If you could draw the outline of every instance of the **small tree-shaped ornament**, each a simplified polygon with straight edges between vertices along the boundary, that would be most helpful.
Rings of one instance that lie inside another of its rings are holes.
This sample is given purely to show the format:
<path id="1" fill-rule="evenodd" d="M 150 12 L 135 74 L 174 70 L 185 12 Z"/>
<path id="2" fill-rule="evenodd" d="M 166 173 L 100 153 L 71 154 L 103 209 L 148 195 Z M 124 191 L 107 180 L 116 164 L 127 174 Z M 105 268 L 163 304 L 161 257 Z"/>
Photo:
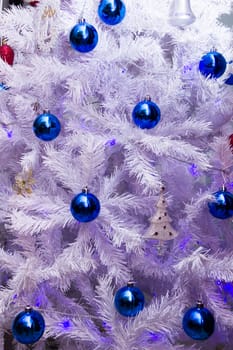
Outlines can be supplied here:
<path id="1" fill-rule="evenodd" d="M 157 205 L 157 210 L 155 214 L 150 220 L 150 225 L 145 235 L 145 239 L 154 239 L 159 241 L 159 243 L 157 247 L 159 253 L 160 252 L 161 254 L 162 247 L 163 249 L 165 245 L 164 242 L 167 241 L 172 240 L 178 236 L 178 233 L 170 224 L 172 220 L 168 214 L 167 209 L 167 205 L 164 194 L 165 189 L 163 186 L 162 188 Z"/>

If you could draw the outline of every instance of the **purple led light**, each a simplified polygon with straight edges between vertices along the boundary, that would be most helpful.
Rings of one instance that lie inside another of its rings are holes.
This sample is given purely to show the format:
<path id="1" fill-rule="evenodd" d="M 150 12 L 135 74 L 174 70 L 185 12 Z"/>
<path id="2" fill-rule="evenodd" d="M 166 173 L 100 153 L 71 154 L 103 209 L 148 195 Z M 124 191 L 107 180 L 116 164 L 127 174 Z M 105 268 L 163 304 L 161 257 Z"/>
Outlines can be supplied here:
<path id="1" fill-rule="evenodd" d="M 183 68 L 183 72 L 186 73 L 192 70 L 193 66 L 191 64 L 189 65 L 185 65 Z"/>
<path id="2" fill-rule="evenodd" d="M 15 295 L 12 297 L 12 298 L 13 301 L 10 303 L 14 305 L 16 302 L 17 296 L 18 298 L 17 294 L 13 294 Z"/>
<path id="3" fill-rule="evenodd" d="M 162 337 L 160 333 L 150 332 L 149 333 L 149 342 L 152 342 L 150 343 L 154 342 L 161 341 Z"/>
<path id="4" fill-rule="evenodd" d="M 8 138 L 12 138 L 13 134 L 13 131 L 12 130 L 8 130 L 8 129 L 4 124 L 2 128 L 3 128 L 3 129 L 6 133 Z"/>
<path id="5" fill-rule="evenodd" d="M 63 329 L 67 330 L 71 328 L 72 326 L 72 324 L 70 320 L 68 319 L 66 319 L 59 323 L 59 324 Z"/>
<path id="6" fill-rule="evenodd" d="M 189 171 L 191 174 L 191 175 L 196 177 L 199 176 L 198 167 L 196 164 L 191 164 L 193 165 L 189 166 Z"/>
<path id="7" fill-rule="evenodd" d="M 37 297 L 34 305 L 37 307 L 40 307 L 41 305 L 41 299 L 39 296 L 38 299 Z"/>
<path id="8" fill-rule="evenodd" d="M 228 304 L 233 305 L 233 283 L 231 282 L 227 282 L 219 280 L 215 281 L 215 282 L 221 293 L 223 297 L 223 301 Z"/>
<path id="9" fill-rule="evenodd" d="M 232 282 L 224 282 L 223 284 L 223 288 L 224 292 L 232 297 L 233 297 L 233 286 Z"/>
<path id="10" fill-rule="evenodd" d="M 13 131 L 11 130 L 6 132 L 8 133 L 7 134 L 8 138 L 11 138 L 13 134 Z"/>
<path id="11" fill-rule="evenodd" d="M 106 331 L 110 331 L 112 329 L 110 325 L 105 322 L 102 322 L 102 326 Z"/>
<path id="12" fill-rule="evenodd" d="M 109 140 L 104 144 L 110 146 L 114 146 L 116 143 L 116 139 L 111 139 Z"/>
<path id="13" fill-rule="evenodd" d="M 191 238 L 191 236 L 187 236 L 181 241 L 179 246 L 180 250 L 184 250 L 189 242 L 190 242 Z"/>

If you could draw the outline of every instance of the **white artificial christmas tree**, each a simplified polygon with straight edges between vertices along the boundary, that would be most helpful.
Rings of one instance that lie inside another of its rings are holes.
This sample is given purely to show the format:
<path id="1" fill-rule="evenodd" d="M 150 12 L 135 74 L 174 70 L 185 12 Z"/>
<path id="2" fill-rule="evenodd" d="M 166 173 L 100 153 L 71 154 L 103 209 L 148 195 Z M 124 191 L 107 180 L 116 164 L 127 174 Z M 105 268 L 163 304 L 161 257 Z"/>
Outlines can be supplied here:
<path id="1" fill-rule="evenodd" d="M 233 86 L 225 83 L 232 71 L 232 27 L 222 25 L 221 18 L 231 18 L 231 0 L 191 1 L 188 24 L 176 11 L 177 7 L 190 1 L 163 1 L 124 0 L 126 11 L 119 24 L 107 25 L 98 14 L 99 3 L 93 0 L 41 0 L 35 7 L 13 5 L 1 12 L 0 30 L 15 54 L 13 66 L 0 59 L 0 164 L 1 194 L 0 213 L 1 230 L 0 269 L 0 339 L 1 349 L 65 350 L 195 350 L 230 350 L 232 346 L 233 324 L 232 309 L 233 253 L 233 210 L 231 201 L 225 206 L 229 217 L 222 220 L 211 215 L 207 203 L 218 204 L 213 194 L 224 186 L 233 193 L 233 156 L 228 137 L 233 133 Z M 44 333 L 38 340 L 24 345 L 17 341 L 12 325 L 18 314 L 28 305 L 40 313 L 45 321 Z M 200 299 L 215 318 L 215 331 L 203 330 L 208 339 L 201 341 L 188 336 L 182 326 L 183 315 Z M 116 308 L 115 296 L 131 279 L 144 295 L 145 304 L 135 317 L 123 317 Z M 71 31 L 81 20 L 95 28 L 98 35 L 94 49 L 80 53 L 75 36 L 71 39 Z M 205 54 L 213 59 L 213 48 L 226 59 L 226 68 L 220 77 L 202 75 L 199 64 Z M 52 113 L 62 126 L 60 131 L 51 123 L 48 130 L 56 129 L 57 134 L 46 140 L 39 137 L 46 131 L 34 125 L 39 115 L 45 115 L 49 124 Z M 85 209 L 75 217 L 78 210 L 77 198 L 87 186 L 82 199 L 90 215 L 87 219 Z M 155 245 L 156 231 L 160 241 L 168 240 L 162 255 Z M 94 195 L 100 203 L 100 211 L 94 212 L 96 201 L 90 209 L 90 195 Z M 133 113 L 137 105 L 144 112 L 139 116 Z M 119 5 L 119 1 L 105 0 L 112 5 Z M 171 20 L 172 14 L 179 17 L 177 22 Z M 154 126 L 149 128 L 151 121 L 152 109 Z M 164 183 L 167 192 L 160 193 Z"/>

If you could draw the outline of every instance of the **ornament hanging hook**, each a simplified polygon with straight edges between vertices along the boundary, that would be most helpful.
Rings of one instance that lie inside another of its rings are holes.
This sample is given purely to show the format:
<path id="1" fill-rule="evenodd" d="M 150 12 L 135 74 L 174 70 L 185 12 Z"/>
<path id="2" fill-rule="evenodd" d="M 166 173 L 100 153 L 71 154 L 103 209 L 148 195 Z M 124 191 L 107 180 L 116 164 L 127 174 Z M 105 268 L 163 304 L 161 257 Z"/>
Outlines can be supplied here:
<path id="1" fill-rule="evenodd" d="M 87 185 L 83 187 L 82 192 L 86 194 L 89 192 L 88 186 Z"/>
<path id="2" fill-rule="evenodd" d="M 227 182 L 226 173 L 224 169 L 222 169 L 221 172 L 223 180 L 222 190 L 225 191 L 226 190 L 226 186 L 225 185 Z"/>
<path id="3" fill-rule="evenodd" d="M 85 19 L 83 18 L 84 16 L 85 9 L 87 1 L 85 0 L 83 2 L 83 3 L 79 18 L 81 19 L 79 20 L 84 20 L 85 23 Z"/>
<path id="4" fill-rule="evenodd" d="M 221 189 L 224 193 L 227 189 L 225 185 L 225 182 L 222 186 L 222 187 Z"/>
<path id="5" fill-rule="evenodd" d="M 202 302 L 201 298 L 198 298 L 197 303 L 196 301 L 196 306 L 199 308 L 203 308 L 204 306 L 203 302 Z"/>
<path id="6" fill-rule="evenodd" d="M 3 36 L 2 36 L 0 40 L 0 42 L 1 46 L 6 44 L 8 40 L 7 37 Z"/>

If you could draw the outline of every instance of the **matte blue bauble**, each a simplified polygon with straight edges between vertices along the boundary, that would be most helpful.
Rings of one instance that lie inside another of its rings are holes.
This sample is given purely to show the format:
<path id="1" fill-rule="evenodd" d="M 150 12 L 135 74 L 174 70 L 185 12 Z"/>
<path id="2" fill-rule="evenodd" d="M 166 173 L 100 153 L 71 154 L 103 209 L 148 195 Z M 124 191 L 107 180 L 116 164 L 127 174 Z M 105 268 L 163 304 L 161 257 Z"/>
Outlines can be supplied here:
<path id="1" fill-rule="evenodd" d="M 109 25 L 115 25 L 121 22 L 125 16 L 126 9 L 124 3 L 120 0 L 101 0 L 98 9 L 98 14 L 101 20 L 105 23 Z"/>
<path id="2" fill-rule="evenodd" d="M 198 303 L 196 307 L 189 309 L 185 314 L 183 318 L 183 328 L 186 334 L 190 337 L 195 340 L 205 340 L 207 339 L 213 334 L 215 326 L 215 322 L 214 318 L 212 314 L 208 309 L 204 307 L 202 303 Z"/>
<path id="3" fill-rule="evenodd" d="M 99 214 L 100 210 L 100 203 L 97 197 L 95 196 L 91 193 L 89 193 L 85 190 L 83 190 L 83 192 L 75 196 L 72 200 L 70 208 L 72 214 L 75 219 L 81 222 L 89 222 L 95 219 L 96 219 Z"/>
<path id="4" fill-rule="evenodd" d="M 146 98 L 146 99 L 138 103 L 134 108 L 132 115 L 134 123 L 139 127 L 143 129 L 150 129 L 156 126 L 160 120 L 160 115 L 161 115 L 159 107 L 153 102 L 149 99 L 151 98 Z"/>
<path id="5" fill-rule="evenodd" d="M 137 315 L 144 307 L 144 296 L 140 289 L 136 287 L 131 283 L 129 282 L 127 285 L 118 290 L 115 296 L 114 302 L 116 309 L 121 315 L 129 317 L 133 317 Z"/>
<path id="6" fill-rule="evenodd" d="M 55 139 L 59 134 L 61 129 L 61 126 L 59 121 L 58 118 L 49 112 L 44 112 L 44 113 L 38 116 L 35 120 L 33 126 L 33 130 L 36 136 L 40 139 L 46 141 L 51 141 Z"/>
<path id="7" fill-rule="evenodd" d="M 212 194 L 216 197 L 214 202 L 209 202 L 208 205 L 210 213 L 215 217 L 221 219 L 225 219 L 229 218 L 233 216 L 233 194 L 229 192 L 225 189 L 218 191 Z"/>
<path id="8" fill-rule="evenodd" d="M 29 307 L 26 308 L 26 309 L 18 314 L 14 320 L 12 326 L 12 332 L 14 337 L 19 343 L 26 344 L 32 344 L 38 341 L 42 336 L 44 332 L 45 328 L 45 324 L 43 316 L 37 311 Z"/>
<path id="9" fill-rule="evenodd" d="M 70 42 L 72 47 L 77 51 L 85 53 L 90 51 L 94 49 L 96 46 L 98 42 L 98 34 L 94 26 L 90 25 L 91 24 L 86 23 L 84 19 L 83 18 L 80 22 L 73 27 L 70 33 Z"/>
<path id="10" fill-rule="evenodd" d="M 203 56 L 199 64 L 199 69 L 202 75 L 206 77 L 213 78 L 218 78 L 223 75 L 226 69 L 227 63 L 223 55 L 220 53 L 216 51 L 211 51 Z"/>

